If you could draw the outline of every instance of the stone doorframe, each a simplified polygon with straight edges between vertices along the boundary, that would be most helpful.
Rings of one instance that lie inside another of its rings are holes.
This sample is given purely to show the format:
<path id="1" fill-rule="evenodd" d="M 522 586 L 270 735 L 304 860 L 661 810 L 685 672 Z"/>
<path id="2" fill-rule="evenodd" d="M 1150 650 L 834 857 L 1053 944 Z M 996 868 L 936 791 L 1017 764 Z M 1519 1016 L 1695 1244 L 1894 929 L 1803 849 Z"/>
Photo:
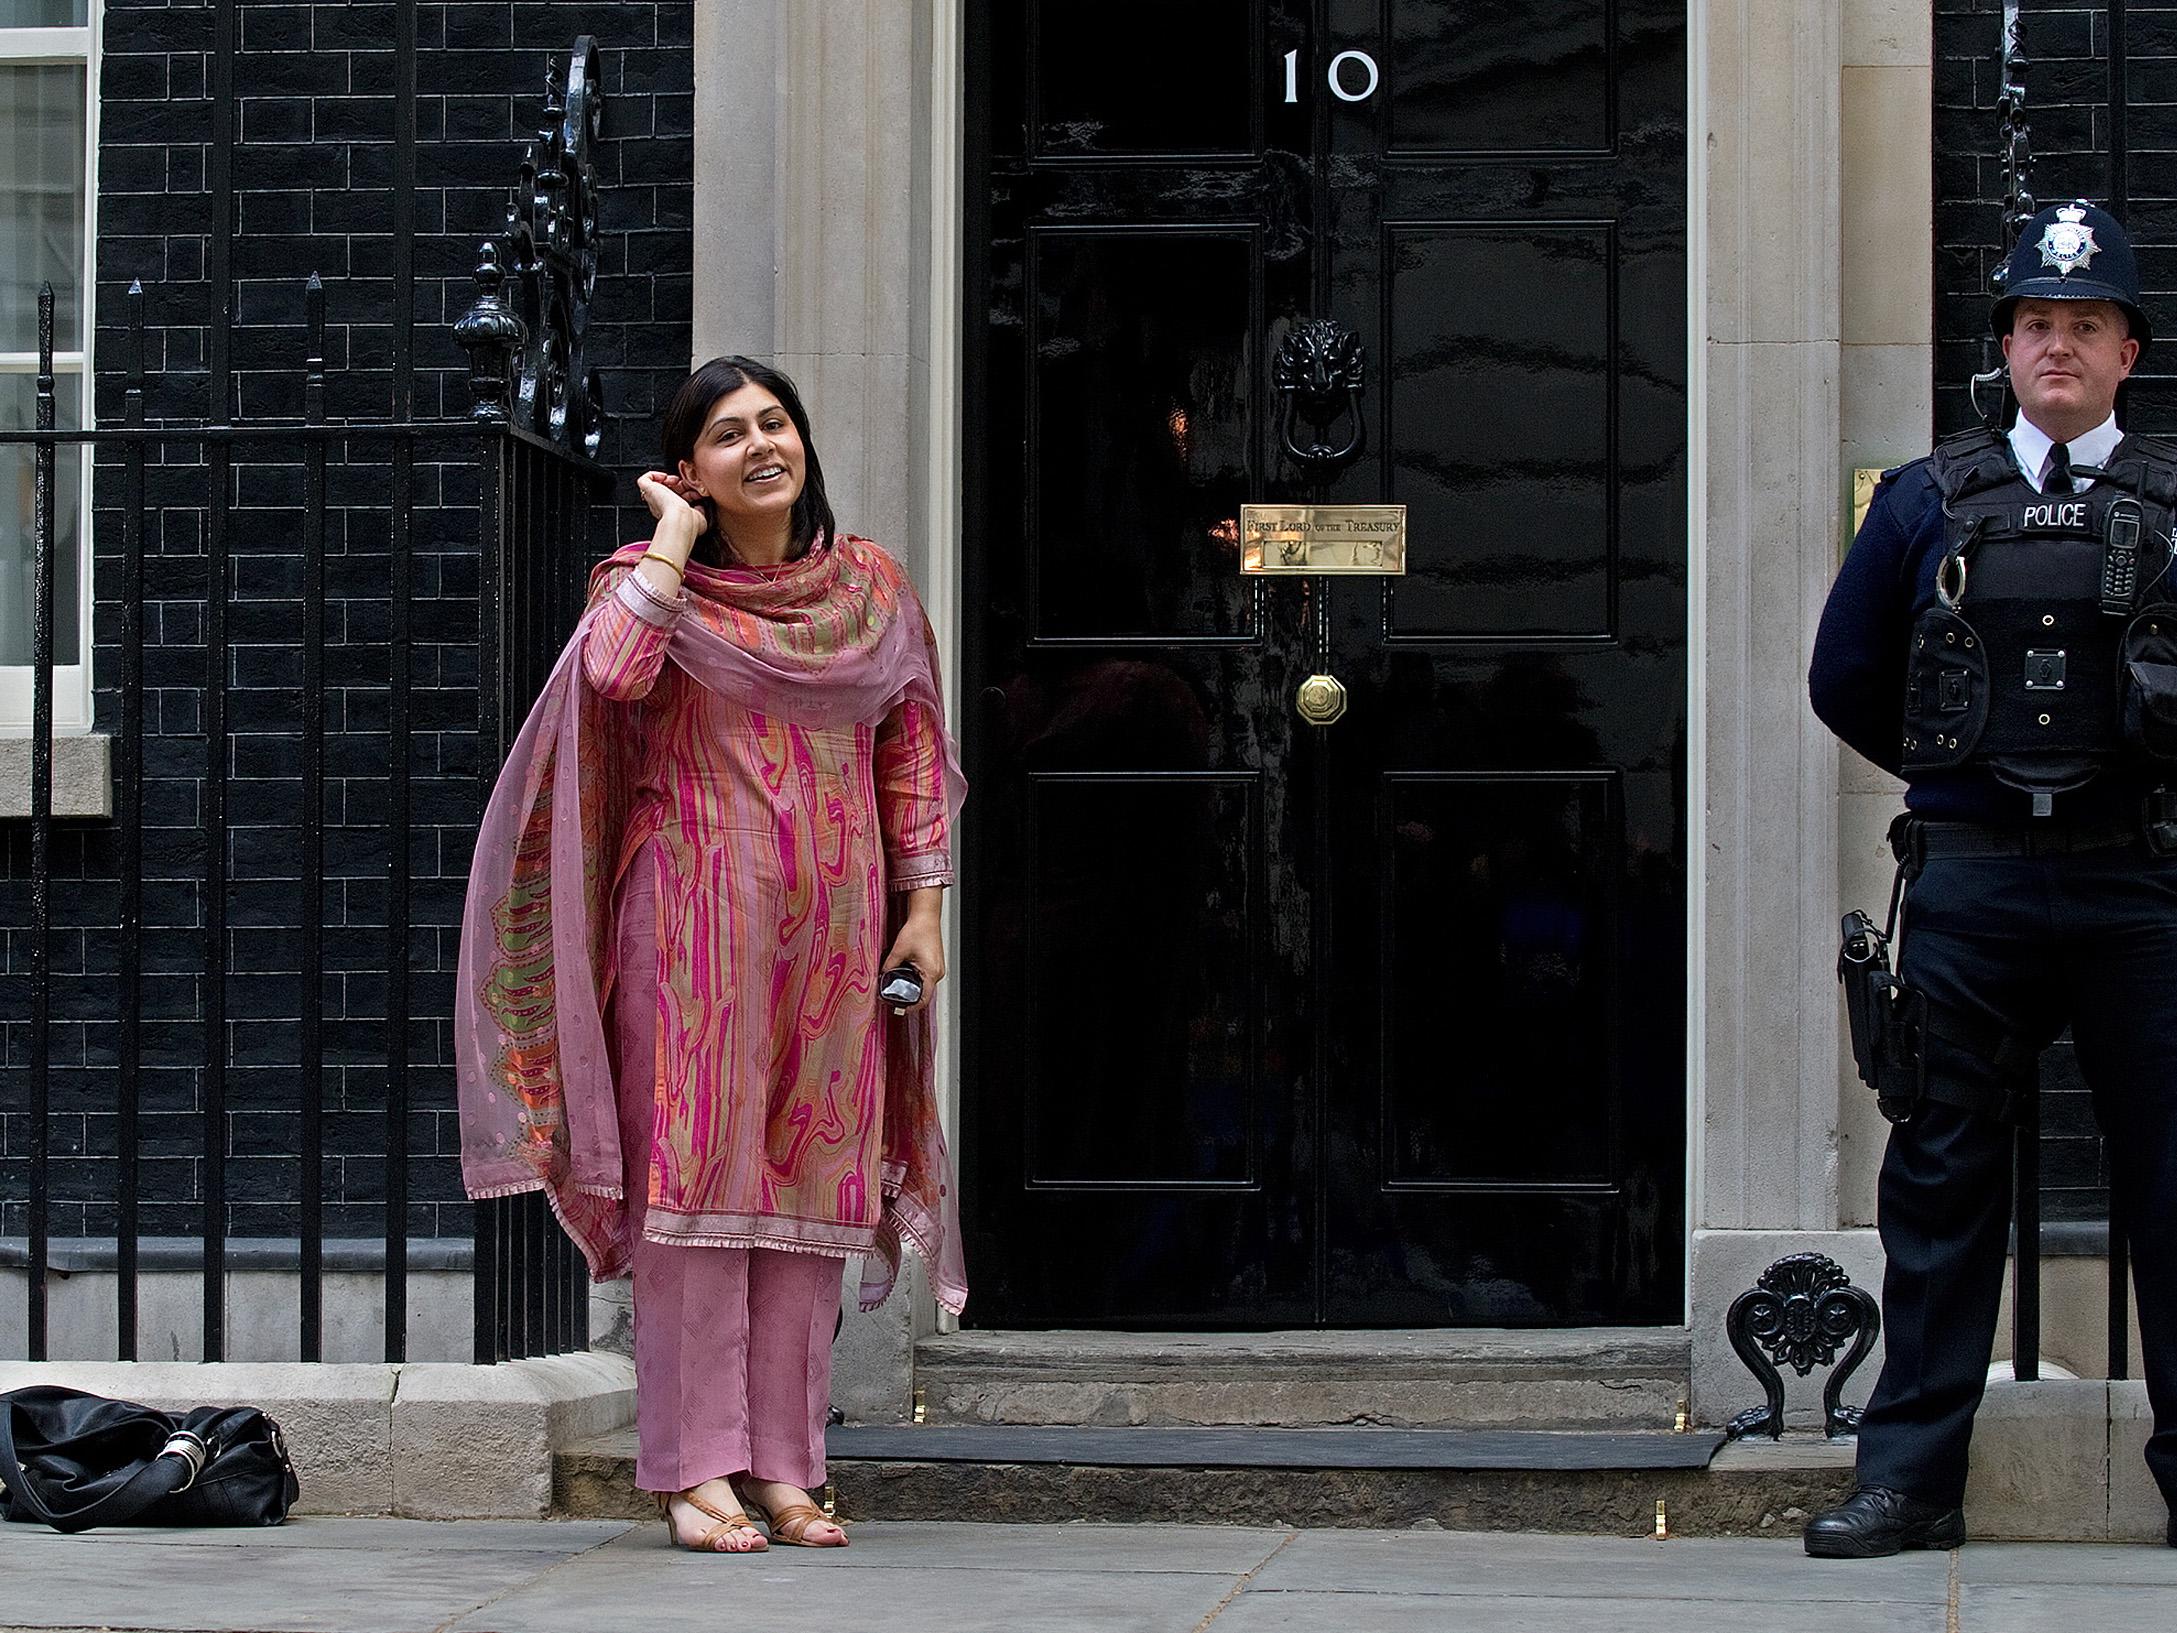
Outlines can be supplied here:
<path id="1" fill-rule="evenodd" d="M 843 525 L 883 543 L 909 567 L 923 595 L 950 672 L 957 671 L 959 402 L 958 372 L 962 0 L 708 0 L 696 10 L 694 359 L 735 352 L 771 359 L 800 385 L 810 411 L 833 505 Z M 918 1273 L 903 1296 L 869 1317 L 849 1310 L 835 1356 L 833 1401 L 860 1421 L 899 1421 L 910 1412 L 914 1338 L 932 1329 L 932 1304 Z M 957 1094 L 950 1025 L 939 1042 L 938 1068 L 950 1114 Z M 957 945 L 956 917 L 948 910 L 948 945 Z M 960 700 L 948 697 L 957 731 Z"/>
<path id="2" fill-rule="evenodd" d="M 1844 1232 L 1839 1051 L 1830 944 L 1839 907 L 1839 755 L 1805 704 L 1806 658 L 1841 540 L 1840 367 L 1845 364 L 1841 123 L 1847 37 L 1916 40 L 1925 65 L 1926 6 L 1892 0 L 1690 0 L 1689 92 L 1690 564 L 1689 854 L 1693 859 L 1689 1012 L 1689 1309 L 1698 1376 L 1732 1392 L 1722 1310 L 1775 1250 L 1822 1246 L 1865 1281 L 1874 1268 L 1868 1232 Z M 952 668 L 957 656 L 962 0 L 724 0 L 698 8 L 694 352 L 772 355 L 805 389 L 840 517 L 899 553 L 917 577 Z M 924 1295 L 849 1322 L 838 1356 L 835 1400 L 860 1418 L 897 1421 L 911 1410 L 913 1340 L 931 1319 Z M 1927 140 L 1900 167 L 1925 240 Z M 1703 1417 L 1729 1404 L 1696 1384 Z M 953 1051 L 947 1038 L 939 1062 L 950 1095 Z"/>

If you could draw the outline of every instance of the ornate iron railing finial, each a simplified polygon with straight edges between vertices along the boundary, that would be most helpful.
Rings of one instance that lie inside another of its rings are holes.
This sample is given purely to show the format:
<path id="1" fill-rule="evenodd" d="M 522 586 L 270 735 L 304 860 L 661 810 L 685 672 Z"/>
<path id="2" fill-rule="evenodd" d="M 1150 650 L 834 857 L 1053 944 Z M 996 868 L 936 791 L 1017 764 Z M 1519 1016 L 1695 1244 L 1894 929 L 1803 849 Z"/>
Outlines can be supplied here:
<path id="1" fill-rule="evenodd" d="M 2001 80 L 1998 97 L 2005 191 L 1997 257 L 1990 279 L 1991 299 L 2000 300 L 2005 292 L 2009 255 L 2024 227 L 2039 208 L 2029 188 L 2031 168 L 2030 125 L 2026 117 L 2024 76 L 2028 63 L 2024 47 L 2021 0 L 2004 0 L 2002 15 Z M 1980 393 L 1984 386 L 2002 386 L 2007 374 L 1992 336 L 1983 341 L 1983 370 L 1970 379 L 1969 392 L 1975 411 L 1991 424 L 2001 417 L 2003 396 L 2000 390 L 1993 414 L 1980 409 Z"/>
<path id="2" fill-rule="evenodd" d="M 2002 79 L 1998 100 L 2002 132 L 2005 187 L 2005 208 L 1999 258 L 1991 280 L 1993 294 L 2003 294 L 2009 253 L 2026 224 L 2039 209 L 2029 187 L 2031 173 L 2030 124 L 2026 118 L 2024 76 L 2028 63 L 2024 42 L 2020 0 L 2005 0 L 2003 19 Z"/>
<path id="3" fill-rule="evenodd" d="M 562 80 L 557 61 L 547 61 L 542 127 L 524 152 L 501 234 L 482 245 L 476 275 L 479 297 L 456 326 L 456 339 L 470 352 L 474 418 L 511 423 L 575 452 L 596 457 L 603 431 L 601 379 L 587 363 L 586 328 L 598 270 L 599 228 L 596 148 L 604 123 L 598 51 L 593 36 L 578 37 Z"/>

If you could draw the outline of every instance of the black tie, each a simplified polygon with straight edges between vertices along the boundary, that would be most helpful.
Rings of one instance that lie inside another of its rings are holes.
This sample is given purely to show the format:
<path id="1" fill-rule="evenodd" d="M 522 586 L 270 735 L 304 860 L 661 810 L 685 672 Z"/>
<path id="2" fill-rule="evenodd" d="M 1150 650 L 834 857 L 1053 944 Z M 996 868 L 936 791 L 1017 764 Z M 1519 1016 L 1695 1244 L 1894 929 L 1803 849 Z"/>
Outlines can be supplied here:
<path id="1" fill-rule="evenodd" d="M 2046 494 L 2068 495 L 2076 492 L 2068 444 L 2058 443 L 2053 445 L 2043 472 L 2042 491 Z"/>

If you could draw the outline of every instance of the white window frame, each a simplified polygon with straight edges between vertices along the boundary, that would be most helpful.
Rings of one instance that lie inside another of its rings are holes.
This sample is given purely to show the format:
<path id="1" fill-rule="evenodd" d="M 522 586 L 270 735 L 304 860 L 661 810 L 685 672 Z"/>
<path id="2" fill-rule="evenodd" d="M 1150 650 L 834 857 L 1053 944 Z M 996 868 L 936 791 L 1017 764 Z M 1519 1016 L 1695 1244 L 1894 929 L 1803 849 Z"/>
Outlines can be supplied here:
<path id="1" fill-rule="evenodd" d="M 99 120 L 99 69 L 102 5 L 92 0 L 86 26 L 32 28 L 0 27 L 0 65 L 80 65 L 84 71 L 86 103 L 85 201 L 79 298 L 80 334 L 55 336 L 55 381 L 76 380 L 82 425 L 94 424 L 91 342 L 96 330 L 97 161 Z M 88 732 L 92 725 L 92 490 L 94 462 L 86 445 L 80 481 L 78 540 L 81 552 L 77 619 L 79 663 L 54 667 L 53 709 L 55 734 Z M 0 737 L 29 737 L 31 730 L 34 678 L 31 664 L 0 664 Z M 18 336 L 0 336 L 0 374 L 35 376 L 39 362 L 34 333 L 28 350 L 10 350 Z M 57 620 L 71 616 L 68 608 L 55 607 Z"/>

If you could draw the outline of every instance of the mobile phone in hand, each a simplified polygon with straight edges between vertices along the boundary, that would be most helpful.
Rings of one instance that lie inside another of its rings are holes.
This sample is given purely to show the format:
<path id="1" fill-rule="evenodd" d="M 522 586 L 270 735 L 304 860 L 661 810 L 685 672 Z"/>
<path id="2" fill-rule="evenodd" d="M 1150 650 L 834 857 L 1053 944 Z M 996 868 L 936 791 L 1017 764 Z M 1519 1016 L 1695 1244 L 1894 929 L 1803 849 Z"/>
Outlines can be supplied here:
<path id="1" fill-rule="evenodd" d="M 904 1008 L 920 1001 L 924 990 L 919 971 L 911 964 L 902 964 L 884 972 L 878 992 L 881 1001 L 897 1008 Z"/>

